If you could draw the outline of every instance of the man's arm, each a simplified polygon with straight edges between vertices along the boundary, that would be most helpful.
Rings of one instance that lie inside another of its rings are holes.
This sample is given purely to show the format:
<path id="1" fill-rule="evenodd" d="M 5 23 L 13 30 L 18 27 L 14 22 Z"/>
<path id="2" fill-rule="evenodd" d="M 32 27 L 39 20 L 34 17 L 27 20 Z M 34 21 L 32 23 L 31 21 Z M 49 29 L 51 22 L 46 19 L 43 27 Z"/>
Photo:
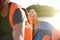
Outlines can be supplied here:
<path id="1" fill-rule="evenodd" d="M 13 32 L 13 40 L 22 40 L 23 39 L 22 34 L 22 23 L 18 23 L 20 24 L 16 24 L 14 27 Z"/>
<path id="2" fill-rule="evenodd" d="M 23 19 L 24 21 L 21 10 L 19 9 L 17 9 L 14 14 L 13 17 L 14 24 L 13 35 L 13 40 L 23 40 L 23 34 L 22 30 L 23 26 Z"/>

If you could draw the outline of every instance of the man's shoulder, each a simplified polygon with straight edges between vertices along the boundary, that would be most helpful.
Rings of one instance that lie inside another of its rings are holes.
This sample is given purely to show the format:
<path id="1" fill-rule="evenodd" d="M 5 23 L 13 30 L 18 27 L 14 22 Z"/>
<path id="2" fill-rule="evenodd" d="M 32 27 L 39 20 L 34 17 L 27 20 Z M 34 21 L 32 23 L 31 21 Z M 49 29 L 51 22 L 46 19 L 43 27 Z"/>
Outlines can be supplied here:
<path id="1" fill-rule="evenodd" d="M 10 12 L 13 12 L 13 14 L 16 10 L 17 12 L 20 11 L 21 13 L 21 6 L 16 3 L 12 2 L 9 3 L 9 8 Z"/>
<path id="2" fill-rule="evenodd" d="M 14 5 L 14 7 L 22 8 L 22 6 L 14 2 L 11 2 L 7 4 L 11 5 L 9 6 Z"/>
<path id="3" fill-rule="evenodd" d="M 15 14 L 21 14 L 23 19 L 24 19 L 25 16 L 25 12 L 19 4 L 12 2 L 9 3 L 11 8 L 12 8 L 11 10 L 15 9 L 15 11 L 12 12 L 14 13 L 14 16 Z M 11 7 L 11 5 L 15 5 Z M 13 8 L 12 7 L 13 7 Z M 16 7 L 17 7 L 17 8 Z M 16 8 L 16 9 L 15 8 Z"/>

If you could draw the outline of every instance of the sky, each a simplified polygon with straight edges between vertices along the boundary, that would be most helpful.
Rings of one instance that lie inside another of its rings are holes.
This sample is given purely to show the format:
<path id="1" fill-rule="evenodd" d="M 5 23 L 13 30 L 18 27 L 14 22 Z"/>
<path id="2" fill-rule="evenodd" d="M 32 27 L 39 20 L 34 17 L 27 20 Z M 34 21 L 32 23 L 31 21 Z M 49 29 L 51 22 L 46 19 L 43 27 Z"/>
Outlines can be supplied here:
<path id="1" fill-rule="evenodd" d="M 51 6 L 55 8 L 60 10 L 60 5 L 59 7 L 60 1 L 60 0 L 11 0 L 11 1 L 16 3 L 20 5 L 25 8 L 27 8 L 29 6 L 34 4 L 45 5 Z"/>

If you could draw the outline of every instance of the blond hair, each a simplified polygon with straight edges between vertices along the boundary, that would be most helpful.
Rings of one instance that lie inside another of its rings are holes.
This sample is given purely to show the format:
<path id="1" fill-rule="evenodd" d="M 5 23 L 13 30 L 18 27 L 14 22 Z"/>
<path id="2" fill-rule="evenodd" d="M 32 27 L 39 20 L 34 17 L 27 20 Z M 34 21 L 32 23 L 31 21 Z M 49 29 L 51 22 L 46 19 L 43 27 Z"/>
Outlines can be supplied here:
<path id="1" fill-rule="evenodd" d="M 31 14 L 35 14 L 36 16 L 36 11 L 33 9 L 32 9 L 28 12 Z"/>

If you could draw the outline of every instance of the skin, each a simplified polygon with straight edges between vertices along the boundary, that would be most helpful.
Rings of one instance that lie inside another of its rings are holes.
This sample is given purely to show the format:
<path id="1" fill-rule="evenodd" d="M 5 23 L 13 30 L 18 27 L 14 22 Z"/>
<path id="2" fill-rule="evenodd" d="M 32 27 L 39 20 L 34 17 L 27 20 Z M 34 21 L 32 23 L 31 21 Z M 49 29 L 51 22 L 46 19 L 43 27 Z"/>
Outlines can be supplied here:
<path id="1" fill-rule="evenodd" d="M 4 17 L 7 15 L 8 5 L 4 0 L 0 0 L 0 14 L 3 18 Z"/>
<path id="2" fill-rule="evenodd" d="M 23 40 L 22 33 L 22 23 L 20 23 L 15 25 L 14 24 L 14 28 L 12 33 L 13 39 L 14 40 Z M 0 0 L 0 16 L 4 17 L 7 16 L 7 15 L 8 11 L 7 13 L 8 9 L 9 11 L 8 4 L 10 0 Z"/>
<path id="3" fill-rule="evenodd" d="M 13 40 L 23 40 L 22 33 L 22 23 L 20 23 L 14 26 L 13 35 Z"/>

